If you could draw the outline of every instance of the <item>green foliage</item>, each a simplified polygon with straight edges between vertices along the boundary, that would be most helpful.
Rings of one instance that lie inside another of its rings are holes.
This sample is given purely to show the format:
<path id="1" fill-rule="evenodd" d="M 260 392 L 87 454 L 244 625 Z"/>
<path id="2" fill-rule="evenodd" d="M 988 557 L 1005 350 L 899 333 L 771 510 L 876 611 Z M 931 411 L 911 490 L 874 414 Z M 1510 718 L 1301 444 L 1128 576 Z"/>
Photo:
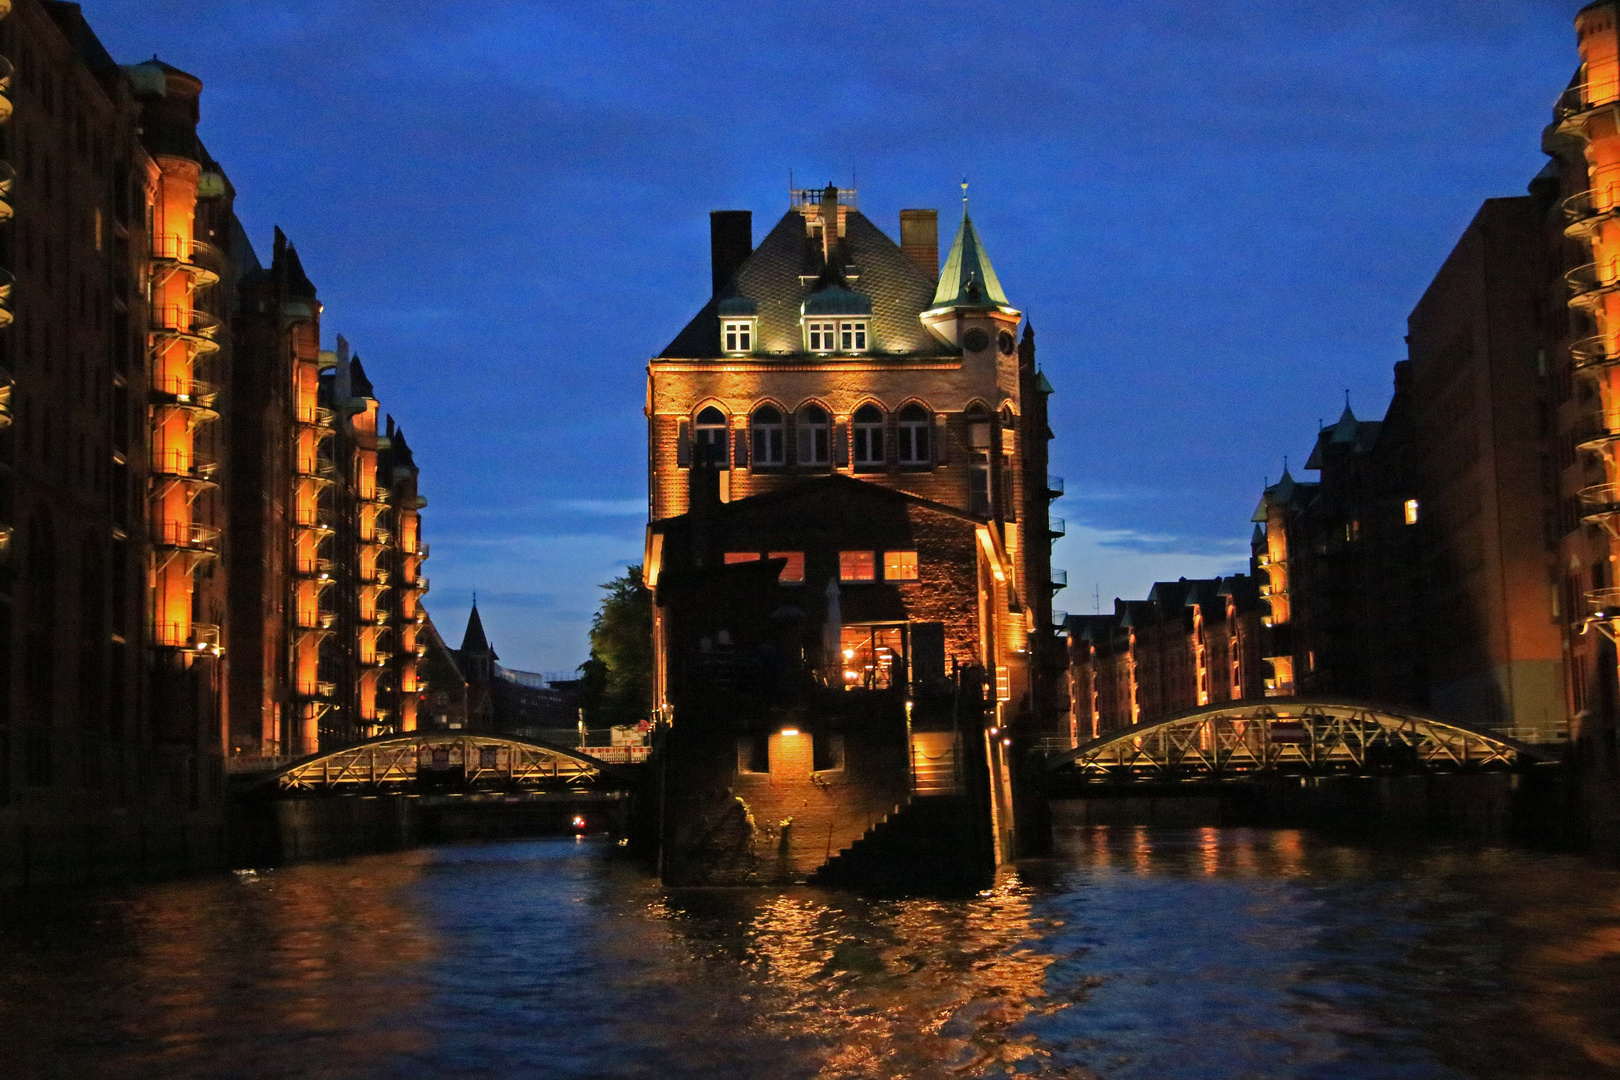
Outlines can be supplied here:
<path id="1" fill-rule="evenodd" d="M 582 701 L 588 723 L 593 726 L 633 724 L 649 717 L 652 703 L 652 595 L 642 582 L 641 566 L 636 565 L 600 587 L 607 593 L 591 625 L 591 658 L 581 665 Z"/>

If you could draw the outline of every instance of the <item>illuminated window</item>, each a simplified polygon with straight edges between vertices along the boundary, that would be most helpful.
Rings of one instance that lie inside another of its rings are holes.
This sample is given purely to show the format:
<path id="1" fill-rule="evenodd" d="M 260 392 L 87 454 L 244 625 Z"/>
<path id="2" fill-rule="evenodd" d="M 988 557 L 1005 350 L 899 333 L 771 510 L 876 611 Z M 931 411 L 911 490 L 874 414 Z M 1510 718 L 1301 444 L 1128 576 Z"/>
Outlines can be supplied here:
<path id="1" fill-rule="evenodd" d="M 807 345 L 810 352 L 833 352 L 836 348 L 836 324 L 832 322 L 811 321 L 806 323 Z"/>
<path id="2" fill-rule="evenodd" d="M 930 459 L 930 431 L 932 424 L 928 411 L 921 405 L 914 403 L 902 408 L 898 417 L 899 460 L 901 464 L 915 465 L 928 463 Z"/>
<path id="3" fill-rule="evenodd" d="M 726 321 L 722 323 L 723 349 L 726 353 L 748 353 L 752 351 L 753 328 L 751 321 Z"/>
<path id="4" fill-rule="evenodd" d="M 905 685 L 907 677 L 904 627 L 898 626 L 845 625 L 840 632 L 844 689 L 886 689 Z"/>
<path id="5" fill-rule="evenodd" d="M 1404 520 L 1407 525 L 1414 525 L 1418 522 L 1419 516 L 1419 500 L 1415 499 L 1407 499 L 1404 504 Z"/>
<path id="6" fill-rule="evenodd" d="M 757 468 L 780 466 L 785 463 L 785 441 L 783 416 L 775 407 L 763 406 L 754 412 L 751 420 L 753 453 L 753 466 Z"/>
<path id="7" fill-rule="evenodd" d="M 757 552 L 726 552 L 724 555 L 724 562 L 728 565 L 760 561 L 761 555 Z"/>
<path id="8" fill-rule="evenodd" d="M 847 582 L 863 582 L 875 580 L 875 551 L 843 551 L 839 552 L 840 572 L 840 580 Z"/>
<path id="9" fill-rule="evenodd" d="M 806 405 L 799 411 L 796 424 L 797 432 L 797 463 L 801 465 L 825 465 L 829 462 L 830 418 L 825 410 L 815 405 Z"/>
<path id="10" fill-rule="evenodd" d="M 869 404 L 857 409 L 853 416 L 854 463 L 858 466 L 869 466 L 882 465 L 884 458 L 884 419 L 882 411 L 875 406 Z"/>
<path id="11" fill-rule="evenodd" d="M 724 468 L 728 461 L 726 439 L 727 427 L 725 415 L 718 409 L 712 406 L 702 410 L 696 418 L 696 433 L 694 463 Z"/>
<path id="12" fill-rule="evenodd" d="M 785 559 L 786 563 L 778 578 L 779 583 L 786 584 L 796 584 L 804 582 L 804 553 L 800 551 L 777 551 L 768 553 L 768 559 Z"/>
<path id="13" fill-rule="evenodd" d="M 918 568 L 917 551 L 885 551 L 884 556 L 884 579 L 892 581 L 914 581 L 918 579 Z"/>
<path id="14" fill-rule="evenodd" d="M 864 352 L 867 348 L 867 323 L 863 321 L 843 322 L 840 328 L 840 346 L 842 352 Z"/>

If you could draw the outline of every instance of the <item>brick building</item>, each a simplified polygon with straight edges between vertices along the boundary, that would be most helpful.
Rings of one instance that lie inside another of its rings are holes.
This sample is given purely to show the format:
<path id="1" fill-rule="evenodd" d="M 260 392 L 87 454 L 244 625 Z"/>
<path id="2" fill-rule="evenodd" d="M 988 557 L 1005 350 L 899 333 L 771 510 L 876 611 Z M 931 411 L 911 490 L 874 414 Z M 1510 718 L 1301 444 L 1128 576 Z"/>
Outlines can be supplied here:
<path id="1" fill-rule="evenodd" d="M 420 544 L 414 462 L 396 431 L 375 432 L 376 404 L 363 392 L 323 390 L 318 301 L 292 250 L 278 235 L 271 267 L 262 267 L 234 212 L 235 188 L 198 136 L 202 82 L 159 59 L 121 67 L 107 54 L 75 3 L 15 0 L 0 9 L 0 328 L 0 730 L 0 885 L 212 858 L 217 854 L 227 753 L 255 758 L 293 753 L 412 719 Z M 360 669 L 343 684 L 343 722 L 312 727 L 294 660 L 308 631 L 350 634 Z M 317 608 L 301 583 L 325 561 L 333 581 L 356 580 L 352 610 Z M 365 584 L 395 597 L 366 604 Z M 353 537 L 343 554 L 325 537 Z M 325 487 L 354 493 L 337 502 Z M 300 547 L 306 526 L 320 537 Z"/>
<path id="2" fill-rule="evenodd" d="M 1263 695 L 1267 670 L 1261 664 L 1263 607 L 1256 579 L 1245 574 L 1227 577 L 1155 583 L 1145 601 L 1116 600 L 1113 614 L 1070 615 L 1066 622 L 1069 659 L 1070 740 L 1074 745 L 1135 723 L 1150 722 L 1191 708 Z"/>
<path id="3" fill-rule="evenodd" d="M 645 579 L 654 592 L 658 625 L 657 681 L 673 722 L 664 743 L 665 795 L 664 877 L 671 881 L 799 880 L 827 869 L 872 827 L 917 796 L 956 797 L 965 820 L 980 806 L 988 818 L 961 821 L 963 844 L 984 843 L 982 870 L 1014 850 L 1007 744 L 994 713 L 990 657 L 1022 624 L 1008 619 L 1006 601 L 1016 566 L 988 518 L 902 491 L 834 474 L 721 504 L 714 490 L 705 502 L 701 467 L 691 511 L 650 524 Z"/>
<path id="4" fill-rule="evenodd" d="M 1035 364 L 1034 337 L 1006 297 L 964 204 L 960 227 L 942 271 L 935 210 L 903 210 L 898 245 L 858 211 L 853 190 L 795 190 L 788 210 L 755 248 L 749 211 L 722 211 L 711 215 L 712 297 L 648 368 L 649 516 L 655 522 L 686 511 L 693 464 L 715 468 L 722 502 L 787 488 L 805 479 L 834 474 L 855 477 L 986 517 L 1013 558 L 1006 636 L 986 662 L 1002 673 L 1006 718 L 1060 724 L 1068 709 L 1061 700 L 1060 655 L 1052 631 L 1049 501 L 1046 402 L 1052 389 Z"/>

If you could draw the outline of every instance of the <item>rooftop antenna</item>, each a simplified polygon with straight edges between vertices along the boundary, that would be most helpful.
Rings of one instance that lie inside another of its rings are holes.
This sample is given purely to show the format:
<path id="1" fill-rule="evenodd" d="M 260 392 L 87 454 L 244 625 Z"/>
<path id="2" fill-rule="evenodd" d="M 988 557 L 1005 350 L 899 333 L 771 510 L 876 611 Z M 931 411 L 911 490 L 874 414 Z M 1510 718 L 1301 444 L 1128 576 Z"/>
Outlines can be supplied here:
<path id="1" fill-rule="evenodd" d="M 960 185 L 963 192 L 962 198 L 964 210 L 964 217 L 967 217 L 968 207 L 968 191 L 969 183 L 965 175 Z"/>
<path id="2" fill-rule="evenodd" d="M 1094 583 L 1094 614 L 1100 614 L 1100 583 Z"/>

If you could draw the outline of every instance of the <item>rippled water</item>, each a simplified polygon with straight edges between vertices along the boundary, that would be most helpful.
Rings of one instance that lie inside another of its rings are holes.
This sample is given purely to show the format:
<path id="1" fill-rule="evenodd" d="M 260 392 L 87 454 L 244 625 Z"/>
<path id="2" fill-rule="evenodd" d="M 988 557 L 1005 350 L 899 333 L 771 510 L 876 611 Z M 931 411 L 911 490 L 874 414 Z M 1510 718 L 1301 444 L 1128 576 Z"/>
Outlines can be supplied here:
<path id="1" fill-rule="evenodd" d="M 1164 1078 L 1594 1077 L 1620 1074 L 1620 876 L 1574 859 L 1471 846 L 1345 844 L 1294 831 L 1112 829 L 1065 835 L 1057 859 L 1025 868 L 974 901 L 873 901 L 811 889 L 665 891 L 591 842 L 547 841 L 447 848 L 116 891 L 81 900 L 0 907 L 0 1077 L 696 1077 L 713 1078 L 1034 1076 Z"/>

